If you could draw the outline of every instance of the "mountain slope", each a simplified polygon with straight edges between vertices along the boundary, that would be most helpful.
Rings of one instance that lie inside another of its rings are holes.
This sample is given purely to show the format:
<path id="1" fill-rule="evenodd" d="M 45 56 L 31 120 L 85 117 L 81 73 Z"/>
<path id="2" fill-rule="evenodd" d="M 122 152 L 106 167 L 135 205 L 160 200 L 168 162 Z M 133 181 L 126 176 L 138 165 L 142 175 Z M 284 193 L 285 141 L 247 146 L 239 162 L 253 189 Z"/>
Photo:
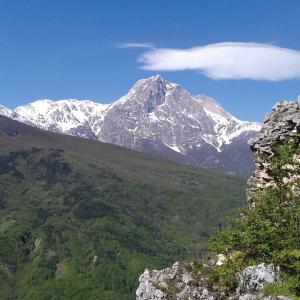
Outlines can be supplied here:
<path id="1" fill-rule="evenodd" d="M 256 123 L 241 121 L 229 114 L 212 98 L 203 95 L 193 96 L 180 85 L 169 82 L 158 75 L 149 78 L 140 80 L 130 89 L 128 93 L 117 101 L 109 105 L 100 104 L 87 100 L 78 101 L 73 99 L 56 101 L 46 100 L 41 100 L 19 107 L 12 111 L 0 107 L 0 113 L 26 123 L 51 131 L 95 139 L 166 157 L 187 163 L 201 166 L 229 171 L 239 174 L 246 174 L 252 167 L 252 158 L 250 150 L 242 151 L 234 145 L 244 143 L 260 129 L 260 125 Z M 238 159 L 241 163 L 238 168 L 235 163 Z M 227 149 L 227 154 L 221 154 Z"/>
<path id="2" fill-rule="evenodd" d="M 52 133 L 28 126 L 5 117 L 0 117 L 0 298 L 5 299 L 107 299 L 134 299 L 138 275 L 145 267 L 160 268 L 175 260 L 201 256 L 208 236 L 217 229 L 225 225 L 225 217 L 244 202 L 245 181 L 236 177 L 186 166 L 114 145 L 76 137 Z"/>
<path id="3" fill-rule="evenodd" d="M 9 118 L 13 118 L 13 119 L 15 118 L 16 119 L 20 117 L 12 110 L 8 108 L 7 108 L 0 104 L 0 115 L 3 115 Z"/>
<path id="4" fill-rule="evenodd" d="M 14 111 L 21 120 L 25 120 L 26 123 L 48 130 L 55 132 L 96 139 L 97 132 L 102 125 L 104 114 L 108 107 L 108 105 L 99 104 L 88 100 L 80 100 L 71 99 L 67 100 L 61 100 L 56 102 L 49 100 L 39 100 L 27 105 L 16 108 Z"/>

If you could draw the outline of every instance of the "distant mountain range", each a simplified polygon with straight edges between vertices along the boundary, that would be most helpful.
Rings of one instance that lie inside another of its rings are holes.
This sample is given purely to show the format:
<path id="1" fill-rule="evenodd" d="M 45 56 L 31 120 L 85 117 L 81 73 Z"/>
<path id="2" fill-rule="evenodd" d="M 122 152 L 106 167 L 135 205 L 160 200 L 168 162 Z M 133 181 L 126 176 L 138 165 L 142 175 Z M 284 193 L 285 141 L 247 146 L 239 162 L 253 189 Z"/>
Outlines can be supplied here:
<path id="1" fill-rule="evenodd" d="M 72 99 L 56 101 L 44 99 L 11 110 L 0 105 L 0 113 L 8 117 L 49 131 L 88 138 L 111 143 L 191 164 L 209 168 L 219 169 L 242 175 L 249 173 L 253 167 L 252 156 L 246 141 L 260 130 L 260 124 L 239 120 L 223 109 L 219 103 L 212 98 L 204 95 L 193 96 L 181 86 L 167 81 L 157 74 L 149 78 L 140 80 L 130 89 L 128 93 L 112 104 L 101 104 L 88 100 L 78 100 Z"/>

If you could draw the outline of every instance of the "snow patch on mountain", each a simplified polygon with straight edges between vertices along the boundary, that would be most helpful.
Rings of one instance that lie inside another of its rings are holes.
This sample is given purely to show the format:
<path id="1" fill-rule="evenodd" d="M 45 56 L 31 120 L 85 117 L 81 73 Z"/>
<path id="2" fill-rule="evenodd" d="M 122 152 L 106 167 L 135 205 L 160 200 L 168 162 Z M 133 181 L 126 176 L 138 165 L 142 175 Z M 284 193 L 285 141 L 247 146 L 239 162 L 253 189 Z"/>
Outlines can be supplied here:
<path id="1" fill-rule="evenodd" d="M 210 111 L 205 107 L 204 110 L 208 117 L 212 119 L 214 123 L 214 128 L 217 139 L 218 146 L 216 147 L 219 151 L 221 146 L 225 144 L 229 144 L 233 139 L 238 137 L 244 132 L 249 132 L 254 131 L 256 132 L 260 130 L 261 126 L 259 123 L 242 121 L 234 117 L 226 112 L 226 115 Z"/>
<path id="2" fill-rule="evenodd" d="M 159 75 L 137 81 L 127 94 L 111 104 L 102 104 L 87 100 L 68 99 L 56 101 L 45 99 L 38 100 L 26 105 L 20 106 L 13 110 L 0 106 L 0 113 L 17 120 L 50 131 L 99 140 L 143 151 L 149 151 L 144 147 L 149 147 L 158 151 L 165 151 L 166 147 L 179 154 L 186 156 L 192 152 L 197 156 L 192 157 L 193 162 L 199 160 L 199 156 L 205 155 L 209 158 L 215 155 L 208 152 L 212 148 L 221 153 L 225 145 L 229 145 L 236 139 L 242 136 L 246 139 L 249 134 L 260 130 L 260 124 L 239 120 L 226 111 L 215 99 L 204 95 L 193 96 L 179 84 L 171 83 L 164 79 Z M 203 154 L 199 154 L 202 148 L 205 149 Z"/>
<path id="3" fill-rule="evenodd" d="M 14 111 L 0 104 L 0 115 L 3 115 L 9 118 L 13 118 L 17 117 L 17 116 Z"/>
<path id="4" fill-rule="evenodd" d="M 177 153 L 185 154 L 185 153 L 181 151 L 178 147 L 179 146 L 174 145 L 170 146 L 172 145 L 165 145 L 174 151 L 179 152 Z"/>
<path id="5" fill-rule="evenodd" d="M 101 126 L 105 112 L 108 109 L 109 105 L 101 104 L 88 100 L 82 100 L 70 99 L 55 101 L 47 99 L 41 99 L 26 105 L 17 107 L 14 111 L 21 119 L 26 120 L 26 123 L 39 127 L 46 130 L 91 138 L 95 138 L 94 136 L 97 132 L 98 127 Z"/>

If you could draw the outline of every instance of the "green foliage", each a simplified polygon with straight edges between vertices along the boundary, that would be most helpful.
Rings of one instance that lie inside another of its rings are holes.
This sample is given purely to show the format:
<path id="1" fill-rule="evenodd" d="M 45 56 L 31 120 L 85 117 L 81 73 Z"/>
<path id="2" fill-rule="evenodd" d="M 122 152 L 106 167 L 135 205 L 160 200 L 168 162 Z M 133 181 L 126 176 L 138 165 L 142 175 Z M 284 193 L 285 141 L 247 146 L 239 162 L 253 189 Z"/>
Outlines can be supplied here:
<path id="1" fill-rule="evenodd" d="M 200 269 L 201 273 L 205 275 L 212 290 L 216 293 L 220 295 L 220 299 L 223 299 L 224 297 L 228 297 L 236 290 L 238 282 L 238 275 L 237 277 L 238 272 L 245 268 L 247 265 L 246 254 L 242 252 L 237 251 L 229 256 L 227 256 L 225 261 L 221 265 L 217 266 L 213 265 L 201 265 Z"/>
<path id="2" fill-rule="evenodd" d="M 215 268 L 210 269 L 208 273 L 209 275 L 209 280 L 211 284 L 214 291 L 224 294 L 228 296 L 231 292 L 235 290 L 237 285 L 237 277 L 236 273 L 237 271 L 236 266 L 233 261 L 230 259 L 223 264 L 222 265 Z"/>
<path id="3" fill-rule="evenodd" d="M 293 142 L 290 142 L 279 145 L 275 147 L 274 148 L 273 146 L 274 156 L 269 159 L 269 160 L 271 164 L 271 174 L 279 184 L 282 184 L 282 180 L 286 173 L 286 172 L 283 168 L 285 165 L 294 163 L 293 162 L 293 155 L 297 153 L 299 151 L 298 147 L 299 143 L 298 144 Z"/>
<path id="4" fill-rule="evenodd" d="M 217 235 L 214 239 L 214 248 L 220 251 L 227 251 L 231 249 L 235 249 L 246 253 L 249 258 L 254 258 L 260 261 L 276 261 L 277 254 L 285 249 L 293 249 L 298 247 L 300 240 L 299 232 L 300 226 L 300 203 L 296 197 L 286 195 L 289 194 L 288 189 L 280 188 L 269 188 L 254 197 L 255 205 L 241 210 L 241 217 L 231 221 L 231 228 Z"/>
<path id="5" fill-rule="evenodd" d="M 296 276 L 291 276 L 287 274 L 283 273 L 280 275 L 284 278 L 283 279 L 280 283 L 275 283 L 269 284 L 265 287 L 264 292 L 265 295 L 268 296 L 283 295 L 291 297 L 294 300 L 300 300 L 299 294 L 299 290 L 297 290 L 297 286 L 299 285 L 299 278 L 294 277 Z"/>
<path id="6" fill-rule="evenodd" d="M 241 215 L 239 218 L 232 220 L 230 228 L 217 234 L 212 241 L 211 247 L 218 251 L 226 253 L 235 250 L 245 253 L 245 261 L 246 265 L 253 265 L 261 262 L 270 263 L 274 263 L 280 266 L 282 271 L 295 279 L 295 285 L 292 287 L 296 295 L 300 296 L 300 203 L 298 197 L 293 197 L 288 189 L 280 188 L 269 188 L 259 194 L 255 199 L 255 205 L 241 210 Z"/>
<path id="7" fill-rule="evenodd" d="M 134 294 L 138 284 L 138 277 L 146 268 L 162 268 L 177 260 L 201 256 L 204 252 L 207 237 L 218 229 L 227 225 L 223 215 L 230 214 L 234 208 L 240 206 L 243 200 L 244 181 L 237 178 L 199 170 L 165 161 L 156 160 L 150 157 L 113 146 L 109 151 L 103 151 L 101 144 L 97 143 L 101 156 L 97 154 L 87 156 L 81 153 L 52 149 L 33 149 L 14 152 L 0 157 L 0 205 L 0 299 L 40 299 L 134 299 Z M 90 141 L 80 140 L 82 146 Z"/>
<path id="8" fill-rule="evenodd" d="M 297 135 L 296 140 L 273 147 L 274 155 L 270 158 L 263 158 L 270 163 L 271 172 L 278 187 L 270 187 L 253 195 L 253 205 L 247 207 L 239 211 L 239 217 L 230 220 L 231 226 L 227 229 L 218 233 L 211 241 L 211 248 L 215 251 L 229 254 L 233 251 L 239 251 L 244 253 L 244 266 L 251 265 L 263 262 L 268 263 L 273 263 L 279 266 L 282 272 L 283 282 L 279 284 L 269 285 L 265 292 L 270 295 L 279 294 L 291 295 L 297 299 L 300 295 L 300 205 L 299 196 L 296 195 L 291 188 L 284 185 L 282 180 L 288 173 L 283 167 L 288 164 L 293 164 L 293 155 L 299 153 L 299 138 Z M 229 290 L 233 291 L 235 289 L 227 282 L 222 282 L 222 278 L 217 280 Z M 227 268 L 222 275 L 225 278 L 232 275 L 232 270 Z M 234 270 L 239 268 L 235 261 L 232 261 Z M 294 185 L 299 184 L 295 180 Z"/>
<path id="9" fill-rule="evenodd" d="M 287 175 L 287 171 L 285 170 L 284 166 L 289 165 L 294 165 L 296 164 L 293 158 L 294 155 L 300 153 L 299 145 L 300 143 L 300 135 L 296 134 L 291 140 L 283 142 L 282 144 L 278 144 L 271 146 L 274 155 L 271 156 L 261 155 L 261 159 L 269 163 L 270 165 L 270 175 L 275 179 L 278 186 L 283 186 L 283 178 Z"/>

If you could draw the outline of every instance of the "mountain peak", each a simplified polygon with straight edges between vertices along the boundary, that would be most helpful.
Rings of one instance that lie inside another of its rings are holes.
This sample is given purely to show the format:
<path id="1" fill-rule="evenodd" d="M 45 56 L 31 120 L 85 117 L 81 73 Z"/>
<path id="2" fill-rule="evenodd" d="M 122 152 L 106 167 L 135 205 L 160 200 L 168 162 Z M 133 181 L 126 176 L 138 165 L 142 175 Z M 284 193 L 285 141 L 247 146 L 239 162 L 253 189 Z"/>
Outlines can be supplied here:
<path id="1" fill-rule="evenodd" d="M 150 82 L 150 81 L 154 82 L 152 81 L 165 82 L 169 82 L 159 74 L 155 74 L 157 75 L 151 75 L 150 77 L 144 78 L 138 81 L 145 81 Z"/>
<path id="2" fill-rule="evenodd" d="M 260 129 L 260 124 L 242 121 L 237 119 L 223 109 L 221 105 L 213 98 L 203 95 L 193 96 L 182 86 L 165 80 L 161 75 L 157 74 L 137 81 L 128 93 L 112 104 L 101 104 L 87 100 L 67 99 L 55 101 L 48 99 L 41 99 L 26 105 L 18 107 L 13 111 L 0 107 L 0 113 L 25 123 L 51 131 L 95 139 L 147 152 L 167 153 L 171 157 L 181 155 L 181 160 L 207 166 L 211 163 L 217 165 L 220 157 L 215 153 L 220 153 L 238 137 L 244 141 L 249 134 Z M 244 146 L 248 147 L 245 141 Z"/>
<path id="3" fill-rule="evenodd" d="M 134 85 L 135 86 L 154 84 L 164 84 L 164 86 L 167 82 L 161 75 L 157 74 L 157 75 L 150 76 L 150 77 L 138 80 Z"/>
<path id="4" fill-rule="evenodd" d="M 155 74 L 157 75 L 153 75 L 149 77 L 149 79 L 156 80 L 165 81 L 163 77 L 159 74 Z"/>
<path id="5" fill-rule="evenodd" d="M 183 90 L 187 92 L 181 85 L 168 81 L 161 76 L 161 75 L 157 74 L 144 79 L 142 79 L 136 82 L 132 88 L 130 89 L 129 94 L 133 92 L 134 93 L 138 92 L 139 91 L 143 91 L 143 92 L 147 90 L 151 92 L 152 93 L 161 93 L 166 94 L 167 91 L 173 91 L 177 89 Z"/>

